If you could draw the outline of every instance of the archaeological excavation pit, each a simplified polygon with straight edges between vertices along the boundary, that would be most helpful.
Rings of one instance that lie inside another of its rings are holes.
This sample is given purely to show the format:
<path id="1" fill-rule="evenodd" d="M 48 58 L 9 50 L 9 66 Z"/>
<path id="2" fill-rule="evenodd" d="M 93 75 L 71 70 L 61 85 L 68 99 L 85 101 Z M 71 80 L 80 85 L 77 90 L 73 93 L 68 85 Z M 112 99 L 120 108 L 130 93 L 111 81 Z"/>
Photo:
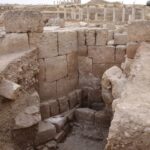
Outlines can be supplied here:
<path id="1" fill-rule="evenodd" d="M 0 128 L 0 150 L 98 150 L 149 150 L 150 126 L 150 121 L 148 117 L 150 113 L 150 101 L 149 96 L 150 82 L 150 21 L 143 16 L 143 7 L 138 8 L 137 15 L 135 7 L 127 7 L 107 8 L 109 13 L 104 14 L 103 23 L 95 22 L 102 17 L 96 13 L 93 15 L 93 8 L 89 9 L 89 15 L 85 14 L 82 17 L 87 15 L 86 22 L 78 22 L 83 19 L 78 13 L 78 19 L 73 17 L 68 22 L 68 17 L 73 15 L 69 7 L 63 7 L 64 14 L 62 19 L 61 11 L 54 12 L 56 24 L 51 26 L 51 19 L 47 20 L 48 12 L 42 12 L 43 8 L 39 7 L 40 11 L 36 9 L 31 11 L 32 7 L 26 8 L 24 5 L 24 10 L 20 10 L 19 7 L 12 6 L 14 10 L 6 11 L 3 15 L 2 27 L 0 29 Z M 117 20 L 117 15 L 121 16 L 121 20 Z M 120 15 L 120 11 L 115 11 L 117 8 L 122 10 Z M 107 12 L 105 6 L 103 12 Z M 147 13 L 149 8 L 145 7 Z M 92 19 L 94 15 L 96 20 Z M 129 15 L 132 11 L 132 16 Z"/>

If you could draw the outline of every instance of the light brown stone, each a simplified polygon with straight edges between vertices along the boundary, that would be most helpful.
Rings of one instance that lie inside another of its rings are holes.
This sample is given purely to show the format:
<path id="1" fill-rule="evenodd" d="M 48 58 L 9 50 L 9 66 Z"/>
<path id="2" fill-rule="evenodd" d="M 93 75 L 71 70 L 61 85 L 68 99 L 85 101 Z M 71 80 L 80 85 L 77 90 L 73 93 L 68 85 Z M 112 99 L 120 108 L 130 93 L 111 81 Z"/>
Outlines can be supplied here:
<path id="1" fill-rule="evenodd" d="M 128 37 L 127 33 L 115 33 L 114 36 L 114 41 L 115 45 L 123 45 L 127 44 L 128 41 Z"/>
<path id="2" fill-rule="evenodd" d="M 114 59 L 115 49 L 113 46 L 92 46 L 88 47 L 88 56 L 92 58 L 93 58 L 93 63 L 114 63 Z"/>
<path id="3" fill-rule="evenodd" d="M 50 111 L 49 102 L 47 101 L 48 102 L 44 102 L 40 104 L 40 109 L 42 120 L 43 120 L 50 117 L 51 113 Z"/>
<path id="4" fill-rule="evenodd" d="M 58 55 L 57 37 L 57 33 L 55 32 L 45 31 L 42 33 L 30 33 L 29 36 L 30 46 L 33 46 L 38 48 L 39 50 L 39 58 L 50 58 Z"/>
<path id="5" fill-rule="evenodd" d="M 67 61 L 66 56 L 57 56 L 59 57 L 48 58 L 50 59 L 45 59 L 46 67 L 46 81 L 51 81 L 49 82 L 55 81 L 64 77 L 67 76 Z"/>
<path id="6" fill-rule="evenodd" d="M 79 46 L 85 46 L 86 42 L 86 39 L 85 30 L 80 30 L 76 33 L 78 33 L 78 42 Z"/>
<path id="7" fill-rule="evenodd" d="M 9 11 L 4 14 L 4 23 L 6 32 L 15 32 L 13 33 L 17 32 L 19 33 L 36 32 L 42 32 L 43 30 L 42 14 L 40 12 L 34 11 L 24 11 L 17 10 L 13 11 Z"/>
<path id="8" fill-rule="evenodd" d="M 115 59 L 115 63 L 121 63 L 125 61 L 126 50 L 126 46 L 124 45 L 119 45 L 115 47 L 117 48 L 116 49 L 115 56 L 116 54 Z"/>
<path id="9" fill-rule="evenodd" d="M 96 31 L 91 29 L 87 30 L 86 31 L 86 44 L 89 46 L 94 46 L 96 43 Z"/>
<path id="10" fill-rule="evenodd" d="M 69 110 L 69 108 L 68 97 L 65 96 L 60 98 L 59 97 L 58 101 L 60 109 L 60 111 L 61 113 Z"/>
<path id="11" fill-rule="evenodd" d="M 87 56 L 88 54 L 88 50 L 87 46 L 79 46 L 78 49 L 78 56 Z"/>
<path id="12" fill-rule="evenodd" d="M 43 59 L 39 59 L 39 71 L 38 78 L 39 82 L 42 82 L 46 80 L 46 71 L 45 60 Z"/>
<path id="13" fill-rule="evenodd" d="M 78 103 L 77 98 L 76 92 L 75 91 L 68 94 L 68 98 L 70 109 L 74 108 L 77 104 Z"/>
<path id="14" fill-rule="evenodd" d="M 99 29 L 101 30 L 96 30 L 96 45 L 106 45 L 108 40 L 108 30 L 106 29 Z"/>
<path id="15" fill-rule="evenodd" d="M 58 115 L 59 113 L 59 105 L 57 100 L 49 100 L 49 104 L 50 112 L 51 116 Z"/>
<path id="16" fill-rule="evenodd" d="M 108 41 L 110 41 L 114 39 L 114 31 L 113 30 L 109 30 L 108 33 Z"/>

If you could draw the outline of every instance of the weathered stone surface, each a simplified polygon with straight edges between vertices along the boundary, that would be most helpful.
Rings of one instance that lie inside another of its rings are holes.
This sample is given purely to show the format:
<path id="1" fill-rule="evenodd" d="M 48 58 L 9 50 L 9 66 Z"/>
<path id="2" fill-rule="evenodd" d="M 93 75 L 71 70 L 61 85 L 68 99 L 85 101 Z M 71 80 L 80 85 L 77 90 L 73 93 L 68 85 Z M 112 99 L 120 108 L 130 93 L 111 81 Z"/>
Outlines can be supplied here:
<path id="1" fill-rule="evenodd" d="M 68 69 L 67 67 L 68 71 L 68 78 L 71 78 L 79 76 L 78 75 L 78 57 L 77 52 L 74 52 L 67 55 L 67 61 L 68 67 L 67 65 Z"/>
<path id="2" fill-rule="evenodd" d="M 44 102 L 40 104 L 40 109 L 42 120 L 43 120 L 50 117 L 50 111 L 49 102 Z"/>
<path id="3" fill-rule="evenodd" d="M 106 45 L 108 40 L 108 30 L 106 29 L 99 29 L 101 30 L 96 30 L 96 45 Z"/>
<path id="4" fill-rule="evenodd" d="M 86 30 L 86 44 L 89 46 L 94 46 L 96 43 L 96 32 L 93 28 L 93 31 L 91 28 L 90 30 Z"/>
<path id="5" fill-rule="evenodd" d="M 139 44 L 135 42 L 129 42 L 127 45 L 127 52 L 126 50 L 127 56 L 128 58 L 133 59 L 136 53 L 137 48 L 138 50 Z"/>
<path id="6" fill-rule="evenodd" d="M 81 74 L 85 74 L 92 73 L 92 59 L 87 57 L 81 56 L 79 56 L 78 59 L 78 63 L 79 73 Z"/>
<path id="7" fill-rule="evenodd" d="M 49 100 L 49 102 L 50 112 L 51 116 L 58 115 L 59 113 L 59 105 L 57 100 Z"/>
<path id="8" fill-rule="evenodd" d="M 60 109 L 60 111 L 61 113 L 69 110 L 69 108 L 68 97 L 65 96 L 60 98 L 59 97 L 58 101 Z"/>
<path id="9" fill-rule="evenodd" d="M 78 33 L 78 42 L 79 46 L 85 46 L 86 42 L 86 37 L 85 30 L 80 30 L 76 33 Z"/>
<path id="10" fill-rule="evenodd" d="M 78 108 L 78 110 L 77 108 L 75 112 L 75 116 L 77 120 L 78 121 L 85 122 L 89 122 L 94 123 L 94 117 L 95 111 L 91 109 L 87 108 Z"/>
<path id="11" fill-rule="evenodd" d="M 37 145 L 43 144 L 47 142 L 52 139 L 54 139 L 54 138 L 56 134 L 56 129 L 54 125 L 48 122 L 43 122 L 45 121 L 41 122 L 40 121 L 38 128 L 38 132 L 36 136 L 35 143 Z"/>
<path id="12" fill-rule="evenodd" d="M 46 79 L 46 67 L 45 60 L 43 59 L 39 59 L 39 71 L 38 78 L 39 82 L 44 82 Z"/>
<path id="13" fill-rule="evenodd" d="M 86 46 L 79 46 L 78 49 L 78 56 L 87 56 L 88 54 L 88 47 Z"/>
<path id="14" fill-rule="evenodd" d="M 110 46 L 114 46 L 115 45 L 114 40 L 109 40 L 111 41 L 108 41 L 107 45 Z"/>
<path id="15" fill-rule="evenodd" d="M 55 137 L 55 140 L 59 143 L 64 140 L 66 135 L 64 131 L 62 129 L 62 131 L 58 133 Z"/>
<path id="16" fill-rule="evenodd" d="M 113 63 L 114 61 L 114 56 L 115 48 L 112 46 L 91 46 L 89 47 L 88 48 L 88 56 L 92 58 L 93 58 L 93 63 Z"/>
<path id="17" fill-rule="evenodd" d="M 78 89 L 75 91 L 77 96 L 77 101 L 80 106 L 82 103 L 82 90 L 80 89 Z"/>
<path id="18" fill-rule="evenodd" d="M 70 108 L 70 109 L 74 108 L 77 104 L 78 103 L 77 98 L 76 92 L 75 91 L 68 94 L 68 100 Z"/>
<path id="19" fill-rule="evenodd" d="M 2 38 L 0 38 L 0 43 L 1 47 L 0 54 L 4 54 L 17 52 L 24 51 L 29 49 L 28 38 L 27 34 L 23 33 L 22 34 L 14 33 L 10 33 L 12 34 L 7 34 Z"/>
<path id="20" fill-rule="evenodd" d="M 51 142 L 50 140 L 47 144 L 46 142 L 46 146 L 51 150 L 53 150 L 57 149 L 57 142 L 53 140 Z"/>
<path id="21" fill-rule="evenodd" d="M 150 122 L 150 118 L 148 117 L 150 114 L 149 88 L 150 88 L 149 84 L 150 76 L 149 77 L 150 71 L 150 53 L 149 48 L 150 50 L 150 45 L 148 44 L 141 44 L 143 45 L 139 48 L 132 66 L 131 69 L 130 75 L 125 88 L 120 98 L 117 103 L 118 103 L 115 107 L 114 111 L 115 111 L 114 115 L 109 132 L 108 141 L 106 149 L 126 150 L 129 149 L 141 149 L 148 150 L 150 145 L 149 140 L 150 136 L 149 131 Z"/>
<path id="22" fill-rule="evenodd" d="M 67 121 L 67 118 L 66 117 L 56 116 L 57 117 L 52 117 L 45 120 L 47 122 L 49 122 L 53 124 L 54 125 L 55 125 L 57 133 L 61 131 L 65 125 Z"/>
<path id="23" fill-rule="evenodd" d="M 126 46 L 124 45 L 118 45 L 117 47 L 116 45 L 115 59 L 115 63 L 119 63 L 117 64 L 124 62 L 126 53 Z"/>
<path id="24" fill-rule="evenodd" d="M 108 33 L 108 41 L 110 41 L 114 39 L 114 31 L 113 30 L 109 30 Z"/>
<path id="25" fill-rule="evenodd" d="M 56 88 L 56 81 L 51 83 L 52 82 L 48 82 L 44 81 L 45 82 L 40 82 L 39 85 L 39 94 L 42 102 L 43 101 L 48 100 L 52 98 L 56 98 L 57 94 L 56 91 L 57 93 Z"/>
<path id="26" fill-rule="evenodd" d="M 77 32 L 75 31 L 61 31 L 57 33 L 59 34 L 58 35 L 59 51 L 59 55 L 62 55 L 67 54 L 72 52 L 76 52 L 77 50 Z"/>
<path id="27" fill-rule="evenodd" d="M 114 36 L 114 41 L 115 45 L 123 45 L 127 44 L 128 38 L 128 37 L 127 33 L 115 33 Z"/>
<path id="28" fill-rule="evenodd" d="M 69 93 L 74 90 L 78 87 L 78 83 L 79 81 L 77 77 L 76 77 L 72 79 L 66 78 L 61 79 L 57 81 L 57 95 L 58 97 L 65 96 Z"/>
<path id="29" fill-rule="evenodd" d="M 32 11 L 21 11 L 18 10 L 14 11 L 9 11 L 4 14 L 4 23 L 6 32 L 15 32 L 13 33 L 17 32 L 19 33 L 34 32 L 42 32 L 43 30 L 42 14 L 40 12 Z"/>
<path id="30" fill-rule="evenodd" d="M 128 27 L 128 41 L 135 42 L 140 42 L 144 41 L 147 42 L 145 41 L 149 42 L 150 40 L 150 21 L 135 21 L 137 22 L 132 22 Z"/>
<path id="31" fill-rule="evenodd" d="M 58 55 L 57 37 L 57 33 L 55 32 L 45 31 L 42 33 L 31 33 L 29 34 L 29 38 L 30 46 L 33 46 L 38 48 L 39 50 L 39 58 L 50 58 Z"/>
<path id="32" fill-rule="evenodd" d="M 50 59 L 45 59 L 46 67 L 46 80 L 51 82 L 54 81 L 55 81 L 64 77 L 67 76 L 67 61 L 66 56 L 57 56 L 59 57 L 48 58 Z"/>
<path id="33" fill-rule="evenodd" d="M 36 124 L 41 121 L 41 117 L 39 107 L 35 106 L 30 106 L 26 108 L 25 109 L 25 110 L 17 115 L 15 119 L 15 126 L 14 128 L 16 129 L 27 128 L 32 126 Z"/>

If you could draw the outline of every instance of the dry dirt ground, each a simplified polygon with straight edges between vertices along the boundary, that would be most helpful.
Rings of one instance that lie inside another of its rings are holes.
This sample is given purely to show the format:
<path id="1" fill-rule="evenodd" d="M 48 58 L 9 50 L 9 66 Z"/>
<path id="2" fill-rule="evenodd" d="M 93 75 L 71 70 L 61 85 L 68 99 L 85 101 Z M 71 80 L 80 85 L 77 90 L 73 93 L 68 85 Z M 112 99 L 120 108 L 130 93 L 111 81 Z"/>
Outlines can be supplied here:
<path id="1" fill-rule="evenodd" d="M 106 138 L 108 133 L 108 129 L 104 128 L 100 128 L 98 129 L 93 125 L 82 124 L 74 123 L 73 126 L 71 133 L 69 134 L 64 142 L 64 143 L 59 144 L 59 150 L 104 150 L 104 149 L 106 142 Z"/>

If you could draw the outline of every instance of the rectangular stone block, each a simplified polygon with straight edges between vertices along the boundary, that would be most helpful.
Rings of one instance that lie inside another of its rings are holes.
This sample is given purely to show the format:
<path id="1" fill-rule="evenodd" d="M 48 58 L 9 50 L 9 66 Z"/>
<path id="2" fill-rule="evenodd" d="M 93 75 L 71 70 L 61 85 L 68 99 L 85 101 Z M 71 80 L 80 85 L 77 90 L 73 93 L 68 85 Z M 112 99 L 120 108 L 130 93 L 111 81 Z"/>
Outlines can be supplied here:
<path id="1" fill-rule="evenodd" d="M 134 59 L 134 57 L 136 53 L 136 51 L 140 45 L 139 43 L 135 42 L 129 42 L 127 45 L 127 51 L 126 49 L 127 56 L 128 58 L 133 59 Z"/>
<path id="2" fill-rule="evenodd" d="M 77 96 L 77 100 L 80 106 L 81 106 L 82 102 L 82 89 L 78 89 L 75 91 Z"/>
<path id="3" fill-rule="evenodd" d="M 128 37 L 127 33 L 115 33 L 114 36 L 114 44 L 117 45 L 126 45 L 128 41 Z"/>
<path id="4" fill-rule="evenodd" d="M 45 59 L 46 67 L 46 81 L 51 81 L 49 82 L 55 81 L 64 77 L 67 76 L 67 59 L 65 55 L 64 56 L 60 56 L 51 58 Z"/>
<path id="5" fill-rule="evenodd" d="M 77 99 L 77 95 L 75 91 L 68 94 L 69 101 L 68 99 L 69 103 L 70 109 L 74 108 L 77 104 L 78 103 Z"/>
<path id="6" fill-rule="evenodd" d="M 43 25 L 42 14 L 40 12 L 36 11 L 25 11 L 19 10 L 15 10 L 13 11 L 9 11 L 4 14 L 4 23 L 6 32 L 11 33 L 9 32 L 17 33 L 15 32 L 19 33 L 36 32 L 41 32 L 43 31 L 43 27 L 44 23 Z"/>
<path id="7" fill-rule="evenodd" d="M 92 73 L 92 59 L 87 57 L 81 56 L 79 56 L 78 59 L 79 73 L 81 74 L 85 74 Z"/>
<path id="8" fill-rule="evenodd" d="M 96 43 L 96 31 L 93 29 L 88 29 L 90 30 L 86 30 L 86 44 L 89 46 L 94 46 Z"/>
<path id="9" fill-rule="evenodd" d="M 128 25 L 128 41 L 135 42 L 143 42 L 141 41 L 149 42 L 150 40 L 150 21 L 135 21 L 137 22 L 132 22 L 132 23 Z"/>
<path id="10" fill-rule="evenodd" d="M 58 34 L 59 52 L 59 55 L 62 55 L 67 54 L 72 52 L 76 52 L 77 50 L 77 32 L 75 31 L 71 31 L 67 30 L 69 31 L 59 31 Z"/>
<path id="11" fill-rule="evenodd" d="M 60 111 L 61 113 L 69 110 L 69 106 L 68 97 L 65 96 L 60 98 L 59 97 L 58 101 L 60 109 Z"/>
<path id="12" fill-rule="evenodd" d="M 88 47 L 86 46 L 79 46 L 78 49 L 78 56 L 87 56 L 88 54 Z"/>
<path id="13" fill-rule="evenodd" d="M 125 61 L 126 49 L 127 47 L 124 45 L 118 45 L 117 47 L 116 45 L 115 59 L 115 63 L 121 63 Z"/>
<path id="14" fill-rule="evenodd" d="M 108 41 L 110 41 L 114 39 L 114 31 L 113 30 L 109 30 L 108 33 Z"/>
<path id="15" fill-rule="evenodd" d="M 54 116 L 59 114 L 59 105 L 57 100 L 49 100 L 49 104 L 50 112 L 51 116 Z"/>
<path id="16" fill-rule="evenodd" d="M 70 79 L 68 78 L 64 78 L 57 81 L 57 95 L 58 97 L 63 96 L 65 96 L 69 93 L 74 90 L 78 87 L 78 82 L 79 82 L 77 77 L 75 78 Z"/>
<path id="17" fill-rule="evenodd" d="M 0 53 L 1 55 L 4 54 L 17 52 L 24 51 L 29 49 L 28 38 L 27 34 L 25 33 L 20 34 L 16 33 L 13 33 L 9 34 L 4 34 L 6 35 L 2 38 L 0 38 L 0 46 L 1 44 Z"/>
<path id="18" fill-rule="evenodd" d="M 114 61 L 115 47 L 113 46 L 89 46 L 88 49 L 88 56 L 92 58 L 93 58 L 93 63 L 113 63 Z"/>
<path id="19" fill-rule="evenodd" d="M 67 63 L 68 67 L 67 65 L 68 69 L 68 78 L 71 78 L 79 76 L 78 75 L 78 57 L 77 52 L 74 52 L 67 55 Z"/>
<path id="20" fill-rule="evenodd" d="M 48 99 L 56 98 L 57 97 L 56 88 L 56 81 L 51 83 L 52 82 L 49 82 L 43 81 L 39 83 L 39 93 L 41 101 L 50 100 Z"/>
<path id="21" fill-rule="evenodd" d="M 106 45 L 108 40 L 108 30 L 106 29 L 99 29 L 101 30 L 96 30 L 96 45 Z"/>
<path id="22" fill-rule="evenodd" d="M 39 59 L 39 71 L 38 78 L 39 82 L 41 82 L 45 81 L 46 77 L 46 73 L 45 70 L 46 72 L 45 60 L 43 59 Z"/>
<path id="23" fill-rule="evenodd" d="M 85 30 L 80 30 L 77 32 L 78 38 L 78 45 L 81 46 L 85 46 L 86 44 L 86 35 Z"/>
<path id="24" fill-rule="evenodd" d="M 58 51 L 57 38 L 57 33 L 55 32 L 45 31 L 42 33 L 30 33 L 29 36 L 30 46 L 33 46 L 38 48 L 39 50 L 39 58 L 50 58 L 58 55 Z"/>
<path id="25" fill-rule="evenodd" d="M 43 120 L 50 117 L 50 113 L 49 102 L 44 102 L 40 104 L 40 111 L 42 119 Z"/>

